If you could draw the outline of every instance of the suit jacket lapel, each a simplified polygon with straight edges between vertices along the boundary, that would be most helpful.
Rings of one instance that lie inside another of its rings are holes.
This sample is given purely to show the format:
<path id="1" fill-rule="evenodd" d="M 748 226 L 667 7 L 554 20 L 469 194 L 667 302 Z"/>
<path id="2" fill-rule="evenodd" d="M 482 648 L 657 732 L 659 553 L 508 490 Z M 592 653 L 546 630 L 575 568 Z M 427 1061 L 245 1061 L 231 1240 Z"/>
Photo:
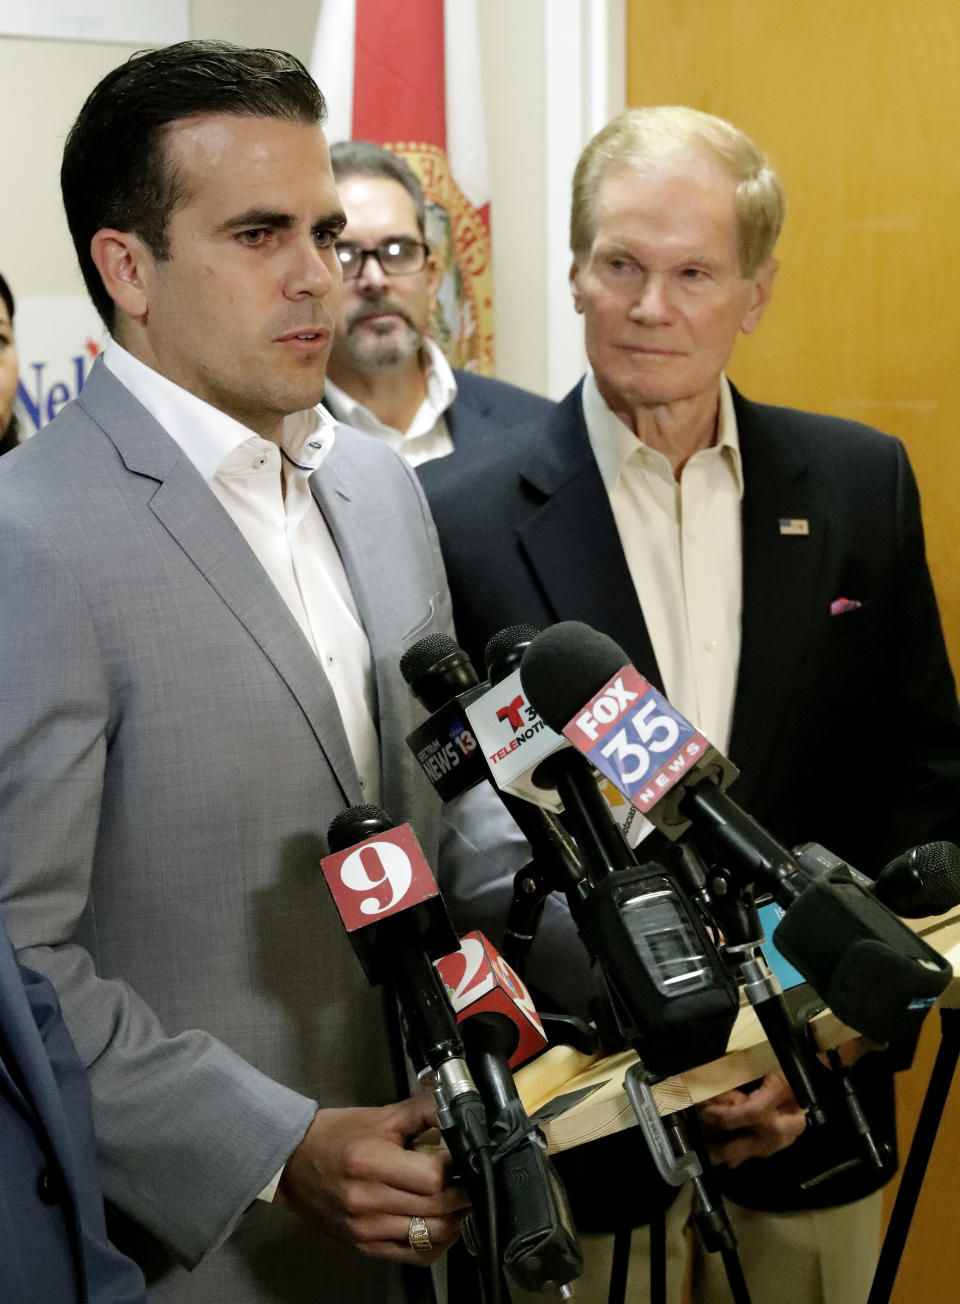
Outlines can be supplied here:
<path id="1" fill-rule="evenodd" d="M 733 796 L 748 809 L 787 720 L 802 698 L 797 680 L 817 592 L 817 579 L 827 542 L 828 524 L 825 511 L 813 498 L 807 469 L 786 435 L 773 428 L 772 410 L 746 401 L 734 391 L 745 487 L 742 511 L 743 572 L 741 649 L 730 745 L 731 758 L 746 771 Z M 780 521 L 807 521 L 808 535 L 781 533 Z"/>
<path id="2" fill-rule="evenodd" d="M 562 401 L 548 419 L 547 428 L 521 473 L 531 493 L 541 504 L 518 528 L 520 542 L 557 620 L 579 619 L 605 632 L 624 648 L 629 658 L 653 684 L 662 689 L 662 680 L 603 483 L 589 444 L 578 387 Z"/>
<path id="3" fill-rule="evenodd" d="M 187 457 L 130 393 L 102 367 L 94 367 L 78 400 L 114 443 L 129 471 L 160 481 L 149 507 L 267 656 L 301 707 L 349 803 L 362 801 L 359 780 L 332 689 L 299 626 L 242 535 Z"/>
<path id="4" fill-rule="evenodd" d="M 376 686 L 375 721 L 381 736 L 381 803 L 386 810 L 403 810 L 407 800 L 400 781 L 406 758 L 405 748 L 397 758 L 390 753 L 398 739 L 395 724 L 409 716 L 409 691 L 396 670 L 404 642 L 396 621 L 416 618 L 418 613 L 397 611 L 396 594 L 390 590 L 388 572 L 377 552 L 381 546 L 380 516 L 393 512 L 396 506 L 350 457 L 348 441 L 340 437 L 311 482 L 311 488 L 330 529 L 344 565 L 345 571 L 371 650 Z"/>

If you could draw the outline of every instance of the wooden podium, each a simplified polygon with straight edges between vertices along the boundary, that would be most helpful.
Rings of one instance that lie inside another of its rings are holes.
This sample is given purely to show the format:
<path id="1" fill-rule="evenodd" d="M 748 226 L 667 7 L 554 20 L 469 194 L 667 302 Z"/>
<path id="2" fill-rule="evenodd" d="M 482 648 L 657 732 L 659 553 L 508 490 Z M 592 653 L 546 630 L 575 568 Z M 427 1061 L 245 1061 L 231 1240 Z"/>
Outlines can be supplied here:
<path id="1" fill-rule="evenodd" d="M 634 1125 L 636 1118 L 623 1086 L 624 1074 L 637 1057 L 632 1050 L 601 1059 L 587 1056 L 565 1045 L 551 1048 L 516 1072 L 515 1081 L 527 1113 L 536 1115 L 552 1152 L 568 1149 Z M 661 1116 L 679 1111 L 773 1071 L 777 1066 L 775 1055 L 750 1005 L 742 1004 L 724 1057 L 654 1084 L 652 1093 Z M 905 922 L 951 962 L 956 972 L 939 1005 L 960 1009 L 960 906 L 945 915 Z M 825 1008 L 810 1023 L 819 1049 L 827 1051 L 860 1035 Z"/>

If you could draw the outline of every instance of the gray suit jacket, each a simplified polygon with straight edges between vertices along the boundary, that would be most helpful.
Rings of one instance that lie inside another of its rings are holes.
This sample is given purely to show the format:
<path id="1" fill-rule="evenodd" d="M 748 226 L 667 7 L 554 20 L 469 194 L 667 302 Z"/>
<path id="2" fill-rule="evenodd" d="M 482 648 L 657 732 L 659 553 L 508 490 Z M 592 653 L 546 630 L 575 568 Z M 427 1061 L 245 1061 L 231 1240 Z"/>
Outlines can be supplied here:
<path id="1" fill-rule="evenodd" d="M 0 463 L 1 610 L 0 853 L 8 923 L 21 960 L 51 977 L 92 1084 L 106 1196 L 133 1221 L 128 1242 L 161 1299 L 219 1301 L 414 1298 L 396 1291 L 400 1274 L 327 1240 L 284 1212 L 253 1201 L 305 1132 L 315 1106 L 373 1105 L 395 1098 L 399 1087 L 380 995 L 367 986 L 317 866 L 332 815 L 363 798 L 334 697 L 296 622 L 233 523 L 181 450 L 101 364 L 79 395 L 49 427 Z M 372 648 L 382 746 L 382 805 L 395 819 L 410 819 L 433 865 L 441 838 L 441 809 L 402 740 L 423 715 L 398 674 L 398 656 L 418 636 L 449 625 L 449 601 L 432 525 L 412 472 L 378 442 L 344 429 L 312 485 L 336 541 Z M 461 884 L 490 875 L 466 815 L 461 830 L 446 829 Z"/>

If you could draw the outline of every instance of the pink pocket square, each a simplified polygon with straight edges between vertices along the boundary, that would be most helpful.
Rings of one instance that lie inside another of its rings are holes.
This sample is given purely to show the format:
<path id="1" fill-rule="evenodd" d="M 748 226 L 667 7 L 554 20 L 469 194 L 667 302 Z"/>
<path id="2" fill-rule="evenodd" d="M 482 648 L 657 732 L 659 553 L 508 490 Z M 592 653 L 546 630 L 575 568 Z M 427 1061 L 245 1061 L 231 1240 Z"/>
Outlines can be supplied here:
<path id="1" fill-rule="evenodd" d="M 853 611 L 861 608 L 862 604 L 859 600 L 844 598 L 837 598 L 830 603 L 829 611 L 832 616 L 838 615 Z"/>

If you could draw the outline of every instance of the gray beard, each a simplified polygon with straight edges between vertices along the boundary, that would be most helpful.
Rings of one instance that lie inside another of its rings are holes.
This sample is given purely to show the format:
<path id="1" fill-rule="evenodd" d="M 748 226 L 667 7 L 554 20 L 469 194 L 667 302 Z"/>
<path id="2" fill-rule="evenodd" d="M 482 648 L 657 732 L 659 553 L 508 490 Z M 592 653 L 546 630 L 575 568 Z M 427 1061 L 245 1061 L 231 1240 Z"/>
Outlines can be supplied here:
<path id="1" fill-rule="evenodd" d="M 422 346 L 422 335 L 406 322 L 401 322 L 399 330 L 394 330 L 381 336 L 367 329 L 361 337 L 349 332 L 340 342 L 343 357 L 354 369 L 362 372 L 387 370 L 406 362 L 418 355 Z"/>

